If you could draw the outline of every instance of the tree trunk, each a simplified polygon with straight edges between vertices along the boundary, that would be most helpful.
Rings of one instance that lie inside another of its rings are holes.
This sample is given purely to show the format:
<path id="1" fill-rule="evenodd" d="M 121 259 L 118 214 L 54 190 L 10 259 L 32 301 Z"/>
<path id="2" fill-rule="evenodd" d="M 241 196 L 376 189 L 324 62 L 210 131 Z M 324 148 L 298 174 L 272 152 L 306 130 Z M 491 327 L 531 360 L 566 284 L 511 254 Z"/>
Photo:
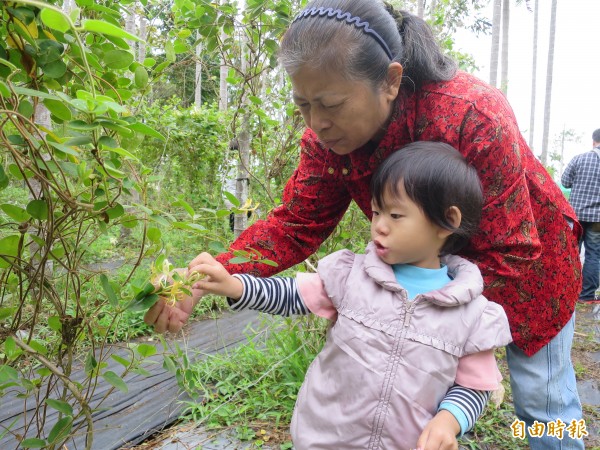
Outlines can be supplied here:
<path id="1" fill-rule="evenodd" d="M 529 146 L 533 151 L 534 145 L 534 132 L 535 120 L 537 79 L 537 58 L 538 36 L 538 27 L 539 5 L 539 0 L 535 0 L 534 11 L 534 24 L 533 47 L 532 75 L 531 78 L 531 96 L 530 117 L 529 140 Z"/>
<path id="2" fill-rule="evenodd" d="M 544 165 L 547 165 L 548 155 L 548 143 L 550 123 L 551 107 L 552 88 L 553 70 L 554 50 L 556 23 L 557 0 L 552 0 L 551 9 L 551 16 L 549 42 L 548 59 L 547 65 L 546 82 L 545 104 L 544 113 L 544 127 L 542 145 L 541 160 Z"/>
<path id="3" fill-rule="evenodd" d="M 431 0 L 430 5 L 429 15 L 431 19 L 433 19 L 437 8 L 437 0 Z"/>
<path id="4" fill-rule="evenodd" d="M 417 13 L 418 17 L 423 18 L 424 16 L 425 0 L 418 0 L 417 3 Z"/>
<path id="5" fill-rule="evenodd" d="M 34 120 L 35 124 L 39 127 L 39 134 L 44 137 L 48 134 L 43 129 L 51 130 L 52 126 L 50 112 L 46 106 L 42 102 L 38 102 L 35 107 Z M 29 250 L 31 257 L 31 264 L 33 272 L 37 271 L 41 264 L 40 253 L 41 249 L 37 242 L 31 240 Z M 29 180 L 30 190 L 30 200 L 42 198 L 42 185 L 34 176 Z M 52 275 L 53 269 L 53 260 L 47 260 L 41 273 L 40 281 L 44 276 L 44 274 Z M 37 236 L 44 241 L 46 241 L 46 229 L 42 227 L 37 231 Z M 44 153 L 40 155 L 43 160 L 47 161 L 51 159 L 50 154 Z M 35 288 L 36 295 L 40 292 Z"/>
<path id="6" fill-rule="evenodd" d="M 136 12 L 137 0 L 129 4 L 129 8 L 126 13 L 125 26 L 125 31 L 131 34 L 136 35 Z M 130 47 L 134 55 L 136 55 L 136 43 L 132 40 L 125 40 Z"/>
<path id="7" fill-rule="evenodd" d="M 227 110 L 228 104 L 227 80 L 228 72 L 228 67 L 227 67 L 224 55 L 222 53 L 220 60 L 220 67 L 219 90 L 219 110 L 223 111 Z M 221 29 L 220 34 L 222 43 L 226 40 L 226 35 L 223 29 Z"/>
<path id="8" fill-rule="evenodd" d="M 146 50 L 147 28 L 147 20 L 145 16 L 145 12 L 142 14 L 140 14 L 139 21 L 139 37 L 142 41 L 138 43 L 138 49 L 137 60 L 140 64 L 144 63 L 146 56 Z"/>
<path id="9" fill-rule="evenodd" d="M 508 79 L 508 64 L 509 42 L 510 11 L 510 0 L 503 0 L 502 9 L 502 44 L 501 67 L 501 75 L 500 88 L 506 96 L 507 93 Z"/>
<path id="10" fill-rule="evenodd" d="M 198 43 L 196 47 L 196 53 L 195 76 L 195 91 L 194 102 L 195 108 L 199 109 L 201 108 L 202 88 L 202 62 L 201 58 L 202 54 L 202 44 Z M 200 40 L 201 36 L 199 32 L 197 34 L 197 39 Z"/>
<path id="11" fill-rule="evenodd" d="M 490 71 L 490 75 L 489 84 L 495 87 L 497 83 L 498 62 L 499 56 L 500 31 L 501 19 L 501 0 L 494 0 L 493 8 L 492 31 L 492 44 L 491 48 Z"/>
<path id="12" fill-rule="evenodd" d="M 236 191 L 236 197 L 243 206 L 248 197 L 249 185 L 249 162 L 251 135 L 250 130 L 250 118 L 247 107 L 248 99 L 247 94 L 243 92 L 243 98 L 241 102 L 244 111 L 242 119 L 241 131 L 238 136 L 239 146 L 239 156 L 237 168 Z M 234 222 L 234 236 L 237 238 L 247 227 L 247 213 L 243 212 L 235 215 Z M 241 71 L 245 76 L 248 68 L 248 55 L 245 44 L 246 36 L 242 29 L 241 39 L 242 43 L 241 48 Z M 242 89 L 249 89 L 245 85 Z"/>

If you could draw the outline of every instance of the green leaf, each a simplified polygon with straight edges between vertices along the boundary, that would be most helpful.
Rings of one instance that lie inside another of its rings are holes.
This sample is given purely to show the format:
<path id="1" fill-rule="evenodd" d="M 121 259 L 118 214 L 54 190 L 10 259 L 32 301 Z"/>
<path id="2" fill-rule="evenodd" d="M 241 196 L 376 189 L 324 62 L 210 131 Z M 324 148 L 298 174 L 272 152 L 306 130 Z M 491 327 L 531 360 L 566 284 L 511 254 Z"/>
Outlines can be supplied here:
<path id="1" fill-rule="evenodd" d="M 40 16 L 43 23 L 48 27 L 52 29 L 57 30 L 64 33 L 70 29 L 69 21 L 62 13 L 50 8 L 46 8 L 41 11 Z"/>
<path id="2" fill-rule="evenodd" d="M 163 61 L 162 63 L 158 64 L 154 70 L 154 71 L 156 74 L 160 74 L 163 70 L 172 64 L 172 62 L 168 61 Z"/>
<path id="3" fill-rule="evenodd" d="M 124 39 L 131 40 L 139 42 L 143 42 L 143 40 L 136 36 L 127 32 L 119 27 L 110 23 L 104 21 L 91 19 L 83 20 L 82 26 L 84 30 L 101 34 L 118 37 Z"/>
<path id="4" fill-rule="evenodd" d="M 262 105 L 263 102 L 262 101 L 260 98 L 255 96 L 249 95 L 248 97 L 252 103 L 254 103 L 256 105 Z"/>
<path id="5" fill-rule="evenodd" d="M 167 370 L 170 373 L 175 374 L 177 371 L 177 367 L 171 356 L 165 354 L 163 364 L 163 369 Z"/>
<path id="6" fill-rule="evenodd" d="M 188 230 L 195 231 L 206 231 L 205 227 L 199 224 L 192 223 L 186 222 L 174 222 L 171 224 L 173 228 Z"/>
<path id="7" fill-rule="evenodd" d="M 3 384 L 14 381 L 18 381 L 19 377 L 19 374 L 17 370 L 7 365 L 0 365 L 0 384 Z"/>
<path id="8" fill-rule="evenodd" d="M 34 109 L 32 103 L 26 100 L 21 100 L 18 105 L 17 109 L 19 113 L 28 118 L 29 118 L 33 115 Z"/>
<path id="9" fill-rule="evenodd" d="M 250 262 L 250 259 L 245 257 L 241 257 L 239 256 L 237 257 L 231 258 L 228 262 L 232 264 L 238 264 Z"/>
<path id="10" fill-rule="evenodd" d="M 123 365 L 125 369 L 128 369 L 132 364 L 132 362 L 118 355 L 114 354 L 110 356 L 112 357 L 111 358 L 118 362 L 119 364 Z"/>
<path id="11" fill-rule="evenodd" d="M 4 82 L 0 80 L 0 95 L 3 97 L 7 98 L 11 96 L 11 92 L 9 88 Z"/>
<path id="12" fill-rule="evenodd" d="M 115 131 L 121 135 L 128 137 L 134 136 L 134 132 L 128 128 L 112 121 L 100 120 L 97 122 L 104 127 Z"/>
<path id="13" fill-rule="evenodd" d="M 17 346 L 13 338 L 9 336 L 10 337 L 7 337 L 4 343 L 4 352 L 6 356 L 9 360 L 13 360 L 17 357 L 22 354 L 21 348 L 17 347 Z"/>
<path id="14" fill-rule="evenodd" d="M 127 228 L 134 228 L 136 227 L 138 223 L 138 218 L 133 215 L 130 214 L 123 217 L 120 222 L 122 226 L 123 226 Z"/>
<path id="15" fill-rule="evenodd" d="M 29 202 L 26 208 L 27 212 L 34 218 L 43 221 L 48 218 L 48 206 L 45 200 L 37 199 Z"/>
<path id="16" fill-rule="evenodd" d="M 154 292 L 155 289 L 152 283 L 148 282 L 144 286 L 137 294 L 134 298 L 134 299 L 139 300 Z"/>
<path id="17" fill-rule="evenodd" d="M 148 82 L 148 73 L 144 67 L 140 65 L 140 66 L 136 67 L 134 74 L 134 81 L 137 87 L 139 88 L 143 88 L 147 86 Z"/>
<path id="18" fill-rule="evenodd" d="M 21 447 L 25 449 L 34 448 L 46 448 L 48 444 L 45 440 L 37 438 L 28 438 L 23 440 L 20 444 Z"/>
<path id="19" fill-rule="evenodd" d="M 266 265 L 268 265 L 274 267 L 278 267 L 278 263 L 277 263 L 274 261 L 266 259 L 262 260 L 260 262 Z"/>
<path id="20" fill-rule="evenodd" d="M 105 274 L 101 274 L 100 277 L 100 281 L 103 288 L 108 298 L 109 302 L 112 307 L 117 307 L 119 302 L 114 290 Z"/>
<path id="21" fill-rule="evenodd" d="M 169 41 L 165 42 L 165 46 L 166 60 L 171 63 L 175 62 L 176 61 L 176 57 L 174 49 L 173 43 Z"/>
<path id="22" fill-rule="evenodd" d="M 128 151 L 122 148 L 118 147 L 114 147 L 114 148 L 109 147 L 106 149 L 110 152 L 118 154 L 134 160 L 139 162 L 139 158 L 134 155 Z"/>
<path id="23" fill-rule="evenodd" d="M 44 92 L 27 88 L 19 87 L 14 87 L 15 92 L 20 95 L 35 97 L 45 98 L 57 100 L 61 100 L 55 95 L 54 95 Z"/>
<path id="24" fill-rule="evenodd" d="M 154 137 L 162 141 L 165 141 L 166 139 L 163 135 L 152 128 L 142 123 L 135 123 L 128 126 L 128 128 L 132 130 L 140 133 L 146 135 Z"/>
<path id="25" fill-rule="evenodd" d="M 0 307 L 0 322 L 10 317 L 12 317 L 17 308 L 13 307 Z"/>
<path id="26" fill-rule="evenodd" d="M 146 358 L 152 356 L 157 353 L 157 351 L 155 347 L 151 345 L 147 344 L 141 344 L 137 346 L 136 350 L 142 357 Z"/>
<path id="27" fill-rule="evenodd" d="M 21 223 L 27 220 L 31 217 L 26 210 L 16 205 L 8 204 L 1 204 L 0 209 L 5 213 L 11 218 L 17 222 Z"/>
<path id="28" fill-rule="evenodd" d="M 66 416 L 57 421 L 51 430 L 48 436 L 48 442 L 52 444 L 62 441 L 70 432 L 72 427 L 73 421 L 73 416 Z"/>
<path id="29" fill-rule="evenodd" d="M 89 123 L 85 121 L 77 119 L 77 120 L 70 121 L 68 124 L 66 124 L 68 128 L 73 129 L 79 131 L 90 131 L 98 128 L 101 124 L 97 122 Z"/>
<path id="30" fill-rule="evenodd" d="M 45 75 L 51 78 L 56 79 L 61 78 L 66 73 L 67 69 L 66 65 L 63 61 L 58 60 L 42 65 L 41 67 Z"/>
<path id="31" fill-rule="evenodd" d="M 114 148 L 118 147 L 118 142 L 117 144 L 116 140 L 109 136 L 104 135 L 99 138 L 98 142 L 102 145 L 109 148 Z"/>
<path id="32" fill-rule="evenodd" d="M 48 349 L 40 342 L 36 340 L 31 340 L 29 344 L 36 351 L 40 354 L 45 355 L 47 355 L 48 351 Z"/>
<path id="33" fill-rule="evenodd" d="M 162 233 L 161 233 L 160 229 L 159 229 L 155 227 L 151 227 L 147 229 L 147 238 L 151 241 L 156 243 L 160 241 Z"/>
<path id="34" fill-rule="evenodd" d="M 163 216 L 157 214 L 153 214 L 149 216 L 149 219 L 159 224 L 166 226 L 170 226 L 171 222 Z"/>
<path id="35" fill-rule="evenodd" d="M 102 374 L 103 378 L 110 384 L 124 393 L 128 393 L 128 387 L 121 377 L 118 376 L 115 372 L 111 371 L 107 371 Z"/>
<path id="36" fill-rule="evenodd" d="M 130 311 L 140 311 L 149 309 L 151 307 L 158 301 L 159 297 L 157 294 L 150 294 L 138 299 L 134 299 L 127 305 L 126 309 Z"/>
<path id="37" fill-rule="evenodd" d="M 47 377 L 51 375 L 52 375 L 52 371 L 49 369 L 45 367 L 41 367 L 37 369 L 36 368 L 36 373 L 42 377 Z"/>
<path id="38" fill-rule="evenodd" d="M 109 208 L 105 211 L 111 221 L 123 215 L 125 211 L 123 206 L 122 205 L 117 203 L 114 207 Z"/>
<path id="39" fill-rule="evenodd" d="M 60 331 L 62 328 L 62 322 L 61 322 L 59 317 L 57 316 L 52 316 L 48 318 L 48 325 L 52 330 L 56 331 Z"/>
<path id="40" fill-rule="evenodd" d="M 215 212 L 215 217 L 218 218 L 222 218 L 230 215 L 232 213 L 228 210 L 219 210 Z"/>
<path id="41" fill-rule="evenodd" d="M 192 219 L 195 215 L 195 212 L 191 206 L 184 200 L 183 199 L 179 199 L 173 203 L 173 206 L 179 206 L 183 207 L 190 216 Z"/>
<path id="42" fill-rule="evenodd" d="M 14 258 L 17 257 L 19 249 L 19 244 L 21 239 L 19 235 L 10 235 L 0 240 L 0 268 L 8 268 L 14 262 Z"/>
<path id="43" fill-rule="evenodd" d="M 227 250 L 221 242 L 217 241 L 210 241 L 208 245 L 209 249 L 210 249 L 217 253 L 223 253 L 227 252 Z"/>
<path id="44" fill-rule="evenodd" d="M 75 136 L 77 137 L 72 137 L 67 140 L 64 144 L 68 146 L 80 146 L 90 144 L 93 142 L 92 138 L 88 136 Z"/>
<path id="45" fill-rule="evenodd" d="M 78 157 L 80 156 L 79 151 L 75 148 L 71 147 L 58 143 L 50 141 L 47 143 L 56 149 L 64 153 L 68 154 L 72 156 Z"/>
<path id="46" fill-rule="evenodd" d="M 85 363 L 85 372 L 88 373 L 92 372 L 98 365 L 98 363 L 95 357 L 91 351 L 87 355 Z"/>
<path id="47" fill-rule="evenodd" d="M 107 67 L 114 69 L 123 69 L 128 67 L 134 60 L 134 56 L 130 51 L 116 49 L 106 52 L 103 60 Z"/>
<path id="48" fill-rule="evenodd" d="M 15 164 L 9 164 L 8 170 L 11 175 L 16 179 L 19 180 L 23 180 L 24 178 L 23 174 L 21 172 L 19 167 Z M 9 135 L 9 141 L 10 139 L 11 135 L 10 137 Z M 24 175 L 27 176 L 27 174 Z"/>
<path id="49" fill-rule="evenodd" d="M 68 106 L 64 104 L 64 102 L 56 100 L 50 99 L 44 99 L 43 102 L 44 104 L 52 114 L 60 119 L 67 121 L 72 120 L 72 115 L 71 111 Z"/>
<path id="50" fill-rule="evenodd" d="M 45 401 L 49 406 L 58 411 L 70 417 L 73 413 L 73 409 L 71 405 L 65 401 L 48 398 Z"/>
<path id="51" fill-rule="evenodd" d="M 5 172 L 2 164 L 0 164 L 0 190 L 4 189 L 8 186 L 9 182 L 9 179 L 6 173 Z"/>
<path id="52" fill-rule="evenodd" d="M 225 196 L 233 206 L 238 207 L 239 207 L 241 203 L 240 202 L 232 193 L 225 191 L 224 190 L 224 194 Z"/>

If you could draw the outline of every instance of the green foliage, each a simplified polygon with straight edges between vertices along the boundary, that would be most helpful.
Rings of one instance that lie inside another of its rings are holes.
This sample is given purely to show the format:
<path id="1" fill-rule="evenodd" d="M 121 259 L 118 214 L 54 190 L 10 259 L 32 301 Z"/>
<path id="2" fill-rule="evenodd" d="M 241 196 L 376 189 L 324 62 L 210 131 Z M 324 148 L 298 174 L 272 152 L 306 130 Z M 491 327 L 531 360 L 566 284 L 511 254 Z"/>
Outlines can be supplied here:
<path id="1" fill-rule="evenodd" d="M 100 376 L 116 389 L 127 391 L 123 377 L 132 368 L 127 366 L 117 373 L 106 369 L 106 362 L 96 359 L 94 350 L 103 347 L 123 314 L 124 306 L 138 288 L 133 276 L 142 259 L 161 248 L 157 243 L 147 243 L 146 232 L 151 221 L 160 220 L 160 213 L 144 206 L 149 170 L 140 161 L 130 143 L 153 139 L 165 141 L 162 135 L 150 127 L 125 104 L 126 100 L 144 96 L 144 78 L 126 40 L 140 40 L 121 29 L 119 5 L 108 2 L 101 7 L 93 2 L 84 2 L 69 16 L 51 3 L 31 0 L 1 3 L 0 44 L 0 302 L 1 393 L 17 386 L 36 407 L 28 416 L 26 426 L 28 431 L 21 445 L 26 448 L 61 448 L 75 432 L 87 435 L 86 448 L 91 448 L 93 440 L 92 410 L 88 402 Z M 119 235 L 121 227 L 138 228 L 141 232 L 135 263 L 129 265 L 129 272 L 122 283 L 90 267 L 89 252 L 97 251 L 101 242 Z M 87 352 L 87 378 L 77 383 L 69 381 L 76 358 Z M 49 427 L 44 427 L 47 406 L 59 410 L 61 416 Z M 37 391 L 44 384 L 59 386 L 60 397 L 49 400 L 50 390 Z M 140 199 L 138 206 L 128 204 L 135 195 Z M 138 354 L 137 360 L 145 359 L 146 355 Z M 67 412 L 64 405 L 73 405 Z"/>
<path id="2" fill-rule="evenodd" d="M 201 397 L 202 401 L 187 403 L 187 417 L 210 426 L 249 425 L 266 420 L 278 426 L 289 424 L 298 389 L 303 381 L 307 368 L 322 347 L 326 321 L 314 317 L 297 319 L 270 319 L 270 324 L 259 333 L 250 333 L 246 344 L 229 352 L 211 356 L 195 364 L 191 364 L 181 356 L 176 375 L 181 386 L 194 398 Z"/>

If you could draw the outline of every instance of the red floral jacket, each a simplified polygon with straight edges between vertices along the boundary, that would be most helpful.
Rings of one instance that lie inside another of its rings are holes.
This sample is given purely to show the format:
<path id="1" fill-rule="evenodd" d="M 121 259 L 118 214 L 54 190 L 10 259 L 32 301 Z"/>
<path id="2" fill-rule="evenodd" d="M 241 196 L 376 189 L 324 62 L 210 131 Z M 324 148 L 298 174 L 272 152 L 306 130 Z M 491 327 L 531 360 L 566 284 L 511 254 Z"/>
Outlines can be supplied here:
<path id="1" fill-rule="evenodd" d="M 460 71 L 452 81 L 427 83 L 414 94 L 401 91 L 387 132 L 378 146 L 368 145 L 342 157 L 324 148 L 309 128 L 302 137 L 300 163 L 285 187 L 282 206 L 273 210 L 265 220 L 257 222 L 243 232 L 232 245 L 232 249 L 257 248 L 267 258 L 277 262 L 278 268 L 259 263 L 229 264 L 232 253 L 221 254 L 216 258 L 231 271 L 269 276 L 300 262 L 316 251 L 339 222 L 353 199 L 368 218 L 372 218 L 369 183 L 373 172 L 384 158 L 408 143 L 421 140 L 444 141 L 458 149 L 477 170 L 483 184 L 485 199 L 480 229 L 460 255 L 476 263 L 481 270 L 486 287 L 484 293 L 487 298 L 502 305 L 507 313 L 514 342 L 530 357 L 555 336 L 571 317 L 581 288 L 581 269 L 577 245 L 581 228 L 572 209 L 556 184 L 528 147 L 518 128 L 513 112 L 502 93 L 469 74 Z"/>

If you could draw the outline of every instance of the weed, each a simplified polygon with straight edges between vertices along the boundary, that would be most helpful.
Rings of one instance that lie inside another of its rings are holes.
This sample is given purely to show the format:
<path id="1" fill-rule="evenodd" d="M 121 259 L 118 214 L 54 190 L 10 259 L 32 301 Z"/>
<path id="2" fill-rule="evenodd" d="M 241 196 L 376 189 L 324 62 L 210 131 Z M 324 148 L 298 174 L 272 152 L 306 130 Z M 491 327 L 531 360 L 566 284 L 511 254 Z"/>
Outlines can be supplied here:
<path id="1" fill-rule="evenodd" d="M 265 316 L 265 320 L 271 320 L 272 324 L 253 337 L 248 337 L 247 343 L 230 352 L 210 356 L 190 367 L 182 376 L 183 386 L 192 397 L 201 397 L 201 402 L 188 402 L 185 413 L 190 418 L 209 426 L 251 426 L 254 421 L 268 421 L 276 426 L 289 424 L 299 388 L 303 381 L 306 370 L 322 346 L 325 321 L 314 317 L 305 317 L 297 319 L 272 318 Z"/>

